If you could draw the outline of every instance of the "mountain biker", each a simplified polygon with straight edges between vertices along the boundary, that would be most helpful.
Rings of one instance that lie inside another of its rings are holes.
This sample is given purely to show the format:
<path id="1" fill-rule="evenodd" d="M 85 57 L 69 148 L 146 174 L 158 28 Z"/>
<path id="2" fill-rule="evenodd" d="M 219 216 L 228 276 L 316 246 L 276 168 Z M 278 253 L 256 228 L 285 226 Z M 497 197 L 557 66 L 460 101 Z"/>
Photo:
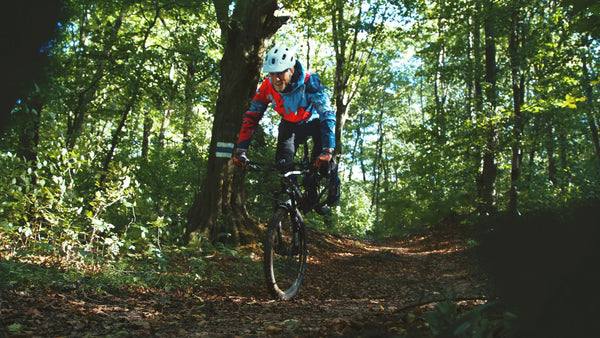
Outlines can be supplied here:
<path id="1" fill-rule="evenodd" d="M 246 154 L 252 138 L 258 124 L 269 104 L 282 117 L 278 129 L 278 136 L 276 152 L 276 162 L 280 171 L 285 172 L 293 169 L 293 159 L 299 145 L 305 142 L 308 138 L 312 136 L 313 146 L 311 158 L 314 162 L 315 167 L 324 168 L 336 163 L 332 161 L 335 145 L 335 131 L 336 115 L 330 104 L 330 100 L 317 74 L 307 72 L 295 56 L 295 51 L 291 48 L 282 45 L 273 47 L 267 54 L 261 70 L 269 75 L 259 86 L 248 110 L 245 114 L 233 160 L 235 164 L 243 168 L 249 161 Z M 335 166 L 337 180 L 337 166 Z"/>

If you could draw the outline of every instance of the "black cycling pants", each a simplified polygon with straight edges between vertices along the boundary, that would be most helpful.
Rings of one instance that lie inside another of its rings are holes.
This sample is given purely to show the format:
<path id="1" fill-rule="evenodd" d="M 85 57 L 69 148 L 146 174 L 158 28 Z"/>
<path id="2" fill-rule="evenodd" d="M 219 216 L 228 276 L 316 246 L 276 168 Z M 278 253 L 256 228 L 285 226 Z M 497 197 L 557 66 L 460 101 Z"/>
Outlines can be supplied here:
<path id="1" fill-rule="evenodd" d="M 321 153 L 322 149 L 320 126 L 320 121 L 316 120 L 306 123 L 299 124 L 283 120 L 282 120 L 279 126 L 276 154 L 276 161 L 281 172 L 285 172 L 293 169 L 293 160 L 299 145 L 305 143 L 309 137 L 312 137 L 313 143 L 311 158 L 313 160 Z"/>

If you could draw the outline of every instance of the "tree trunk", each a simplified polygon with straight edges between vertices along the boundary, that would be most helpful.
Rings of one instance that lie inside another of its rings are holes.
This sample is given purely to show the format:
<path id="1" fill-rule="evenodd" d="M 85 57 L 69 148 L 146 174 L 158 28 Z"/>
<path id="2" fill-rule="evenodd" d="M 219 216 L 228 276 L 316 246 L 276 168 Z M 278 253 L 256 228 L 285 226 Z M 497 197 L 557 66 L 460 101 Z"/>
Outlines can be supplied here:
<path id="1" fill-rule="evenodd" d="M 109 148 L 104 159 L 101 174 L 99 180 L 99 187 L 102 187 L 105 180 L 107 176 L 110 164 L 114 156 L 115 151 L 119 142 L 121 134 L 126 122 L 129 115 L 137 98 L 137 89 L 136 92 L 129 100 L 127 104 L 124 108 L 122 112 L 122 116 L 119 123 L 112 136 Z"/>
<path id="2" fill-rule="evenodd" d="M 361 147 L 360 151 L 362 155 L 362 125 L 365 117 L 361 114 L 359 114 L 357 123 L 356 132 L 356 136 L 354 142 L 353 148 L 351 154 L 350 153 L 351 162 L 348 169 L 348 181 L 352 180 L 353 173 L 353 169 L 356 164 L 356 160 L 359 159 L 359 146 Z M 363 160 L 358 160 L 361 161 Z"/>
<path id="3" fill-rule="evenodd" d="M 363 41 L 359 41 L 360 29 L 357 27 L 374 27 L 382 24 L 385 20 L 375 24 L 376 17 L 385 17 L 386 12 L 380 13 L 380 6 L 376 10 L 370 23 L 363 22 L 363 8 L 361 4 L 357 4 L 358 12 L 354 22 L 348 22 L 345 12 L 345 6 L 349 4 L 344 0 L 336 0 L 331 3 L 331 12 L 332 34 L 336 63 L 334 80 L 333 97 L 335 102 L 336 116 L 335 136 L 336 146 L 335 153 L 338 155 L 343 153 L 343 132 L 345 124 L 349 117 L 349 107 L 358 90 L 358 86 L 350 87 L 350 76 L 352 72 L 357 78 L 354 83 L 359 83 L 364 74 L 374 48 L 382 39 L 381 29 L 374 29 L 366 44 L 370 50 L 360 49 Z"/>
<path id="4" fill-rule="evenodd" d="M 171 107 L 167 101 L 167 106 L 163 111 L 160 130 L 159 129 L 159 134 L 157 140 L 155 149 L 161 152 L 164 150 L 165 142 L 165 138 L 166 130 L 169 124 L 170 119 L 173 112 L 173 110 L 169 108 Z"/>
<path id="5" fill-rule="evenodd" d="M 344 96 L 347 86 L 347 77 L 345 73 L 346 63 L 346 39 L 344 35 L 344 1 L 339 0 L 334 2 L 331 12 L 333 44 L 336 58 L 336 65 L 334 79 L 333 97 L 335 102 L 336 114 L 335 139 L 336 145 L 336 150 L 338 154 L 342 153 L 341 134 L 346 120 L 348 104 L 344 101 Z"/>
<path id="6" fill-rule="evenodd" d="M 194 98 L 196 87 L 194 80 L 196 69 L 195 63 L 192 59 L 187 62 L 187 68 L 185 86 L 185 101 L 186 105 L 184 115 L 183 132 L 182 132 L 184 148 L 188 146 L 190 142 L 189 134 L 190 126 L 193 120 Z"/>
<path id="7" fill-rule="evenodd" d="M 485 133 L 485 147 L 482 154 L 482 165 L 477 184 L 478 186 L 478 197 L 479 203 L 478 210 L 480 214 L 485 215 L 494 213 L 495 209 L 494 200 L 495 188 L 495 184 L 497 173 L 496 154 L 497 148 L 497 135 L 493 117 L 494 117 L 497 105 L 496 68 L 496 49 L 494 13 L 492 0 L 486 6 L 487 12 L 484 19 L 485 45 L 485 82 L 487 83 L 486 94 L 486 98 L 490 105 L 489 111 L 487 111 L 487 123 Z"/>
<path id="8" fill-rule="evenodd" d="M 594 114 L 594 104 L 593 89 L 591 83 L 592 81 L 589 73 L 587 56 L 590 51 L 590 40 L 588 36 L 584 36 L 582 39 L 582 44 L 584 48 L 581 58 L 583 77 L 583 89 L 586 97 L 585 112 L 589 127 L 592 141 L 594 148 L 594 153 L 597 158 L 600 159 L 600 138 Z"/>
<path id="9" fill-rule="evenodd" d="M 149 148 L 149 144 L 150 136 L 153 124 L 152 118 L 150 116 L 150 112 L 147 110 L 145 110 L 144 113 L 142 141 L 141 157 L 142 161 L 146 161 L 148 160 Z"/>
<path id="10" fill-rule="evenodd" d="M 520 179 L 523 150 L 521 144 L 523 129 L 523 123 L 522 119 L 521 108 L 524 102 L 524 77 L 521 71 L 523 67 L 521 63 L 522 59 L 520 55 L 520 51 L 522 47 L 523 35 L 522 37 L 523 28 L 520 23 L 520 8 L 514 8 L 511 17 L 512 28 L 509 43 L 509 52 L 511 68 L 512 84 L 513 112 L 512 121 L 513 119 L 513 138 L 511 146 L 512 151 L 511 166 L 511 181 L 509 191 L 509 200 L 508 211 L 510 215 L 514 216 L 518 215 L 518 183 Z"/>
<path id="11" fill-rule="evenodd" d="M 484 115 L 483 110 L 483 89 L 484 63 L 481 33 L 481 25 L 482 4 L 476 0 L 474 11 L 472 15 L 472 21 L 473 25 L 472 29 L 473 67 L 472 71 L 473 85 L 473 110 L 470 115 L 474 121 L 482 119 Z M 481 206 L 482 187 L 481 180 L 481 172 L 480 172 L 483 150 L 482 142 L 475 142 L 476 146 L 475 153 L 473 157 L 473 167 L 476 171 L 475 187 L 477 194 L 477 199 L 475 202 L 478 208 Z"/>
<path id="12" fill-rule="evenodd" d="M 553 186 L 559 184 L 557 175 L 558 171 L 556 162 L 555 149 L 555 142 L 554 138 L 555 138 L 553 131 L 553 117 L 547 121 L 546 131 L 545 135 L 547 140 L 544 143 L 546 148 L 548 161 L 548 179 L 552 182 Z"/>
<path id="13" fill-rule="evenodd" d="M 373 178 L 372 191 L 371 208 L 375 208 L 376 212 L 376 215 L 378 215 L 379 207 L 379 193 L 381 178 L 381 174 L 383 151 L 384 132 L 383 129 L 383 116 L 384 108 L 380 107 L 379 121 L 377 130 L 377 134 L 379 137 L 376 143 L 375 156 L 373 160 Z"/>
<path id="14" fill-rule="evenodd" d="M 258 83 L 264 50 L 264 41 L 270 37 L 287 21 L 287 17 L 275 17 L 274 13 L 277 8 L 277 0 L 250 0 L 236 2 L 232 15 L 229 15 L 230 1 L 213 0 L 221 30 L 224 52 L 220 66 L 221 76 L 220 85 L 213 125 L 206 172 L 201 188 L 187 216 L 186 240 L 192 239 L 200 234 L 212 241 L 221 240 L 237 244 L 253 241 L 259 229 L 256 221 L 252 219 L 245 208 L 243 186 L 244 176 L 242 171 L 234 167 L 230 158 L 216 157 L 217 142 L 232 143 L 236 141 L 241 125 L 243 114 L 247 109 L 256 89 Z"/>

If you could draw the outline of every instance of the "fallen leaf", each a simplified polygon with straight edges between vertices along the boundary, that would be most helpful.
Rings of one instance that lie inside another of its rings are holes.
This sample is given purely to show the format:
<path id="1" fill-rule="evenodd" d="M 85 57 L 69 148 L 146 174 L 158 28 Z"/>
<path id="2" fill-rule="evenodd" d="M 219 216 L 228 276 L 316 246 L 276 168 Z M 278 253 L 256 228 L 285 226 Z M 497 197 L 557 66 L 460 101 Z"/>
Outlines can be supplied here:
<path id="1" fill-rule="evenodd" d="M 271 325 L 265 328 L 265 334 L 277 334 L 282 332 L 283 330 L 284 329 Z"/>

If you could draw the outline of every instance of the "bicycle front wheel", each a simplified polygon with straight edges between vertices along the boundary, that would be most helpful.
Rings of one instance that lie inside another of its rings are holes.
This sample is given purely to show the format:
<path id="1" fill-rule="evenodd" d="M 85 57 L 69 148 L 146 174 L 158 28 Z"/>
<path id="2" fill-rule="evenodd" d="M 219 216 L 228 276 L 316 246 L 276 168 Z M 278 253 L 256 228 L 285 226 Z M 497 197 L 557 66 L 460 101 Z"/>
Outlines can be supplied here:
<path id="1" fill-rule="evenodd" d="M 301 214 L 295 209 L 291 211 L 282 207 L 277 209 L 268 225 L 266 241 L 264 245 L 264 266 L 265 278 L 268 290 L 276 297 L 283 300 L 287 300 L 293 297 L 298 291 L 305 271 L 307 254 L 305 226 Z"/>

